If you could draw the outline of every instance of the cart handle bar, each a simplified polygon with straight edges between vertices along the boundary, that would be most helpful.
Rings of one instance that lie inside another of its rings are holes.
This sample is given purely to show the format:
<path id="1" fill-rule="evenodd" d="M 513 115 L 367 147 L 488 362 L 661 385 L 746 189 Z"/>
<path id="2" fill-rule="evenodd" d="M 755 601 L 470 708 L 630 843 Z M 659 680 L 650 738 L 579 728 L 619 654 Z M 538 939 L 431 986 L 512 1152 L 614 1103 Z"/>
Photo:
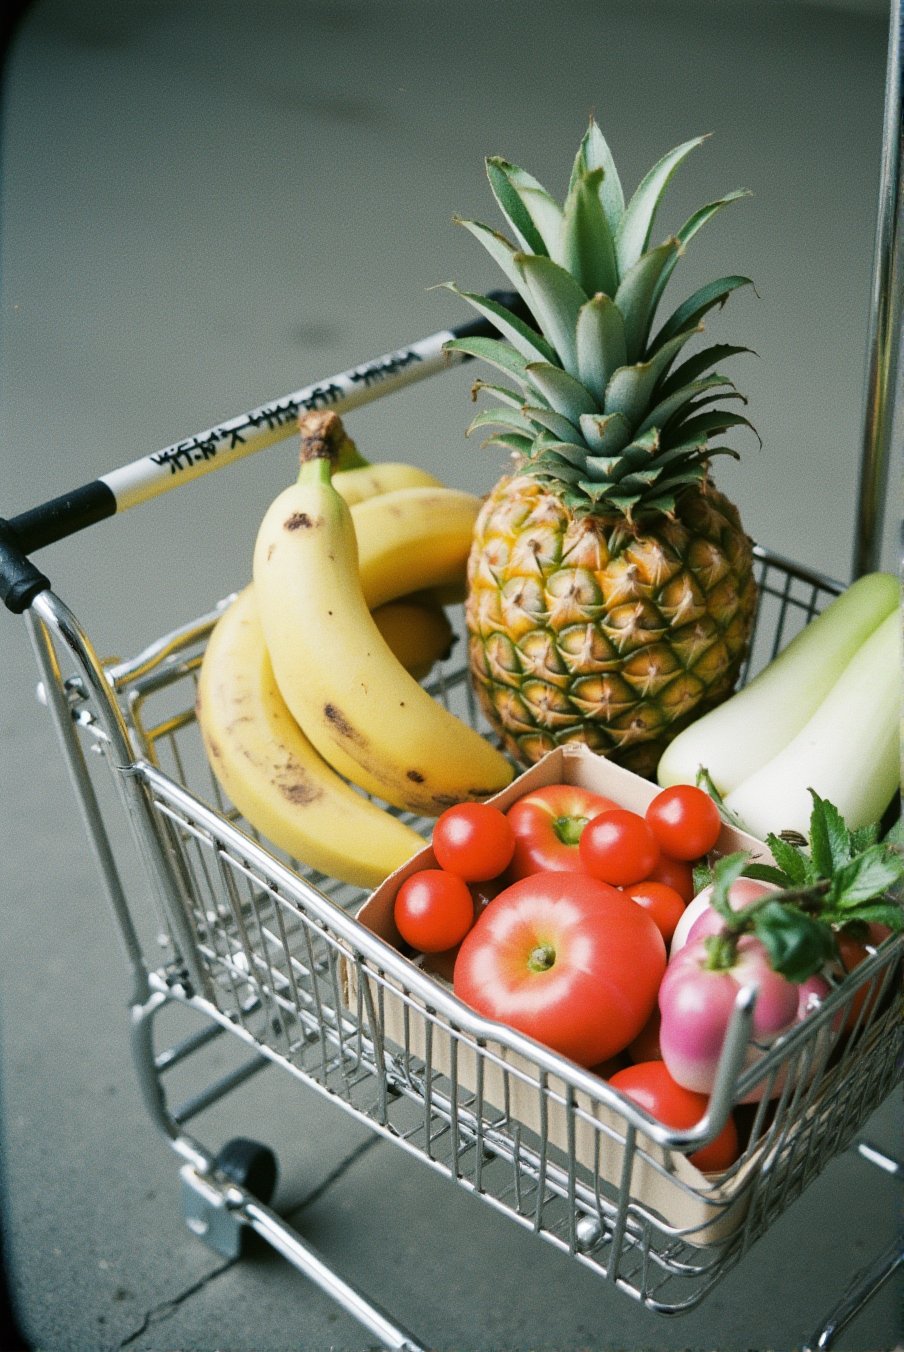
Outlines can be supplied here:
<path id="1" fill-rule="evenodd" d="M 465 354 L 447 351 L 445 345 L 453 338 L 500 335 L 488 320 L 481 318 L 442 331 L 309 386 L 112 471 L 72 491 L 7 520 L 0 518 L 0 597 L 8 609 L 18 614 L 28 608 L 36 595 L 50 587 L 49 579 L 29 560 L 28 554 L 264 448 L 289 436 L 303 410 L 328 407 L 340 412 L 365 405 L 386 394 L 418 381 L 469 358 Z M 510 309 L 521 310 L 519 299 L 507 293 L 495 292 L 491 298 Z"/>

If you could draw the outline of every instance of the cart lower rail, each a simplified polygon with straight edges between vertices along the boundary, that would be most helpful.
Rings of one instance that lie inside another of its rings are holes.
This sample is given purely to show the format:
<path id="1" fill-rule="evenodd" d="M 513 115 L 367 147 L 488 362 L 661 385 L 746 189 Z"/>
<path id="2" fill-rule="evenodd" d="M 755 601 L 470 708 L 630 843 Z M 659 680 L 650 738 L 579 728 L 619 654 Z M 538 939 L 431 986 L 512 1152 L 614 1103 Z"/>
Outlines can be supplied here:
<path id="1" fill-rule="evenodd" d="M 207 1151 L 187 1130 L 191 1118 L 266 1065 L 276 1066 L 654 1311 L 672 1314 L 695 1306 L 855 1135 L 901 1077 L 904 1030 L 900 1016 L 904 939 L 888 938 L 811 1016 L 764 1057 L 755 1075 L 767 1092 L 737 1111 L 746 1145 L 738 1162 L 717 1178 L 700 1175 L 666 1133 L 654 1138 L 604 1081 L 512 1033 L 481 1021 L 438 984 L 353 919 L 362 894 L 273 853 L 241 820 L 211 777 L 194 717 L 195 681 L 205 642 L 218 611 L 169 635 L 132 660 L 103 669 L 70 611 L 47 590 L 34 599 L 29 619 L 43 679 L 132 967 L 134 1055 L 149 1108 L 183 1160 L 182 1183 L 188 1225 L 221 1252 L 234 1255 L 249 1226 L 331 1294 L 389 1347 L 417 1347 L 413 1337 L 336 1275 L 266 1206 L 274 1162 L 255 1143 L 233 1143 L 225 1155 Z M 838 589 L 826 579 L 760 550 L 760 607 L 750 670 L 768 660 Z M 179 1106 L 169 1105 L 165 1076 L 222 1032 L 247 1046 L 244 1065 Z M 125 807 L 157 907 L 125 894 L 111 815 Z M 481 723 L 463 670 L 440 670 L 432 692 L 477 727 Z M 154 1027 L 162 1010 L 177 1006 L 198 1016 L 199 1031 L 163 1052 L 155 1050 Z M 92 767 L 105 759 L 113 773 L 96 776 Z"/>

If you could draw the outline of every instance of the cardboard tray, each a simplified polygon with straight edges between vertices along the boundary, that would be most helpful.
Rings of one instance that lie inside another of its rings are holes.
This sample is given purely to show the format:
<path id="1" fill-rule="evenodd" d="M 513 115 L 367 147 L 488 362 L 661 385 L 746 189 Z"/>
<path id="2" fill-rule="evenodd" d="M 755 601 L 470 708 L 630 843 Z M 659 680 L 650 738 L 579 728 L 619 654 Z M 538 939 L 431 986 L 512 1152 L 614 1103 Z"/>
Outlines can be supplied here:
<path id="1" fill-rule="evenodd" d="M 491 1123 L 505 1104 L 507 1132 L 515 1121 L 530 1135 L 540 1133 L 543 1115 L 548 1143 L 566 1160 L 572 1150 L 577 1164 L 597 1178 L 618 1188 L 623 1186 L 625 1118 L 601 1101 L 567 1083 L 568 1061 L 562 1059 L 563 1077 L 547 1076 L 540 1088 L 540 1068 L 502 1042 L 489 1043 L 484 1051 L 433 1019 L 428 1057 L 433 1070 L 447 1076 L 454 1063 L 458 1086 L 474 1093 L 478 1085 L 477 1056 L 483 1061 L 482 1087 L 483 1117 Z M 639 1131 L 627 1186 L 633 1202 L 653 1213 L 669 1231 L 674 1230 L 696 1245 L 722 1245 L 741 1225 L 748 1203 L 750 1174 L 761 1165 L 756 1149 L 725 1175 L 704 1175 L 681 1152 L 663 1149 Z M 625 807 L 642 813 L 659 787 L 610 762 L 577 743 L 555 749 L 489 801 L 503 810 L 532 789 L 555 783 L 574 784 L 608 796 Z M 411 1056 L 425 1061 L 428 1014 L 417 1018 L 417 1000 L 384 975 L 378 983 L 368 976 L 375 1007 L 381 1009 L 385 1042 Z M 359 922 L 403 954 L 411 953 L 396 929 L 393 917 L 394 900 L 401 883 L 413 873 L 437 863 L 429 845 L 387 878 L 373 893 L 356 915 Z M 742 849 L 766 863 L 772 860 L 765 844 L 725 824 L 713 853 L 719 855 Z M 345 997 L 353 1008 L 359 999 L 356 968 L 346 962 L 344 977 Z M 434 977 L 449 992 L 452 987 Z"/>

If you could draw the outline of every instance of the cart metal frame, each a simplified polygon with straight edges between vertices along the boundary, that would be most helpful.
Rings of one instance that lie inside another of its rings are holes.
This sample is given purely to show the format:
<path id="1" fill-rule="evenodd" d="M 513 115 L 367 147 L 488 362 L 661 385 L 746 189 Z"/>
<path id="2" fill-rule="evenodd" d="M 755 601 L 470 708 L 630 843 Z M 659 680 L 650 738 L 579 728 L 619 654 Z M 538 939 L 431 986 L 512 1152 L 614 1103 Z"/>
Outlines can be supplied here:
<path id="1" fill-rule="evenodd" d="M 694 1131 L 671 1132 L 622 1099 L 605 1082 L 514 1032 L 481 1019 L 353 917 L 364 895 L 270 850 L 225 802 L 209 769 L 194 717 L 195 681 L 205 641 L 223 606 L 155 642 L 131 660 L 103 666 L 71 611 L 50 589 L 41 587 L 25 611 L 46 702 L 54 722 L 132 970 L 131 1032 L 135 1066 L 148 1110 L 178 1156 L 185 1220 L 192 1231 L 225 1257 L 238 1256 L 245 1233 L 254 1231 L 332 1296 L 385 1346 L 416 1349 L 422 1345 L 376 1304 L 332 1271 L 305 1241 L 268 1207 L 277 1163 L 265 1143 L 238 1139 L 210 1149 L 188 1130 L 193 1118 L 267 1066 L 276 1065 L 653 1310 L 672 1314 L 696 1305 L 857 1132 L 902 1076 L 904 1033 L 899 998 L 904 972 L 904 935 L 890 937 L 804 1024 L 777 1044 L 754 1070 L 740 1071 L 750 1028 L 754 993 L 743 991 L 709 1113 Z M 757 547 L 760 601 L 748 672 L 763 664 L 840 589 L 839 584 Z M 706 1179 L 688 1183 L 675 1160 L 719 1131 L 731 1106 L 759 1083 L 768 1095 L 747 1113 L 748 1144 L 714 1196 Z M 175 1068 L 199 1065 L 203 1050 L 223 1035 L 238 1039 L 248 1057 L 224 1077 L 196 1085 L 187 1101 L 172 1105 L 166 1079 Z M 434 696 L 477 727 L 481 721 L 464 669 L 449 665 L 429 684 Z M 849 1318 L 901 1262 L 898 1250 L 881 1255 L 846 1297 Z M 121 812 L 156 902 L 126 892 Z M 175 1007 L 197 1018 L 197 1030 L 158 1048 L 160 1016 Z M 649 1203 L 650 1177 L 670 1188 L 679 1219 Z M 826 1348 L 842 1316 L 836 1313 L 812 1345 Z"/>

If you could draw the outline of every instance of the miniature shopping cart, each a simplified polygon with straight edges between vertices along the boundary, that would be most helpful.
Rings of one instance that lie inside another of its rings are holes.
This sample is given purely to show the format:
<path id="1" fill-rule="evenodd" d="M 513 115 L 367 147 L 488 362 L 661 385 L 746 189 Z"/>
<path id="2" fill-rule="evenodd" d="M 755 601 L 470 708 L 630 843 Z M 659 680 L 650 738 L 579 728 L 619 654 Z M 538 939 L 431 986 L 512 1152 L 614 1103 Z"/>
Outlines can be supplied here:
<path id="1" fill-rule="evenodd" d="M 656 1312 L 676 1312 L 695 1307 L 856 1134 L 902 1077 L 904 935 L 889 936 L 807 1019 L 746 1070 L 755 993 L 741 991 L 706 1118 L 693 1130 L 670 1130 L 627 1102 L 607 1082 L 512 1030 L 485 1020 L 355 917 L 365 898 L 360 891 L 311 870 L 262 841 L 222 794 L 208 766 L 195 717 L 196 680 L 206 641 L 228 597 L 203 617 L 158 639 L 131 659 L 102 664 L 79 622 L 27 555 L 42 546 L 292 434 L 301 410 L 326 405 L 345 411 L 441 370 L 455 360 L 443 348 L 453 335 L 484 330 L 475 324 L 437 334 L 223 423 L 0 526 L 0 581 L 6 606 L 26 617 L 40 673 L 40 692 L 56 727 L 131 969 L 131 1032 L 137 1071 L 149 1112 L 178 1155 L 185 1217 L 190 1228 L 223 1256 L 237 1256 L 244 1236 L 254 1231 L 333 1297 L 387 1347 L 418 1349 L 418 1340 L 340 1276 L 269 1206 L 277 1160 L 266 1143 L 239 1138 L 212 1149 L 191 1133 L 192 1120 L 268 1065 L 313 1088 L 334 1105 Z M 753 675 L 842 589 L 840 584 L 758 546 L 759 610 L 744 680 Z M 716 1178 L 698 1173 L 687 1157 L 718 1133 L 735 1104 L 742 1104 L 744 1149 L 736 1163 Z M 836 1331 L 902 1261 L 895 1246 L 856 1280 L 813 1344 L 826 1347 Z M 488 736 L 464 669 L 449 659 L 427 680 L 431 694 Z M 238 1067 L 203 1084 L 194 1068 L 221 1038 L 244 1052 Z M 173 1010 L 190 1029 L 161 1048 L 157 1030 Z M 174 1105 L 169 1088 L 176 1070 L 193 1085 L 190 1098 Z M 865 473 L 861 519 L 875 512 L 875 473 Z M 879 383 L 886 331 L 873 334 Z M 882 399 L 870 401 L 875 448 Z M 406 817 L 427 839 L 432 823 Z M 140 873 L 123 861 L 137 851 Z M 893 1173 L 895 1162 L 869 1152 Z"/>
<path id="2" fill-rule="evenodd" d="M 741 1071 L 752 1015 L 752 993 L 742 992 L 708 1115 L 695 1131 L 671 1131 L 632 1107 L 604 1081 L 509 1029 L 485 1021 L 356 918 L 363 894 L 281 855 L 255 833 L 223 797 L 209 768 L 195 719 L 196 679 L 206 640 L 223 606 L 156 641 L 130 660 L 102 665 L 74 615 L 12 541 L 23 518 L 7 526 L 3 564 L 9 603 L 26 614 L 41 674 L 40 694 L 53 715 L 132 969 L 131 1023 L 136 1065 L 148 1108 L 179 1156 L 186 1223 L 221 1254 L 237 1255 L 244 1232 L 254 1230 L 355 1314 L 388 1347 L 418 1347 L 417 1341 L 339 1277 L 268 1206 L 277 1164 L 266 1144 L 239 1138 L 214 1152 L 190 1134 L 190 1121 L 266 1065 L 275 1064 L 409 1152 L 658 1312 L 693 1307 L 853 1137 L 900 1078 L 904 1033 L 898 997 L 904 964 L 904 936 L 889 938 L 753 1070 Z M 836 583 L 757 546 L 760 601 L 747 675 L 763 665 L 842 588 Z M 318 385 L 175 447 L 185 465 L 208 468 L 294 426 L 300 408 L 324 397 Z M 449 331 L 334 378 L 329 384 L 344 407 L 440 368 Z M 169 1102 L 167 1078 L 221 1036 L 247 1046 L 247 1060 L 176 1107 Z M 768 1091 L 744 1110 L 746 1146 L 738 1162 L 716 1181 L 696 1172 L 686 1156 L 718 1133 L 733 1105 L 759 1086 Z M 456 714 L 486 733 L 465 670 L 449 662 L 435 669 L 428 688 Z M 199 1026 L 160 1051 L 155 1026 L 175 1006 L 196 1016 Z M 122 853 L 123 810 L 149 886 L 125 891 Z M 112 493 L 108 483 L 71 495 L 90 517 Z M 132 482 L 155 471 L 177 474 L 166 454 L 139 463 Z M 871 1286 L 898 1261 L 888 1253 L 870 1276 Z M 53 523 L 62 502 L 30 516 Z M 427 838 L 430 821 L 411 821 Z"/>

